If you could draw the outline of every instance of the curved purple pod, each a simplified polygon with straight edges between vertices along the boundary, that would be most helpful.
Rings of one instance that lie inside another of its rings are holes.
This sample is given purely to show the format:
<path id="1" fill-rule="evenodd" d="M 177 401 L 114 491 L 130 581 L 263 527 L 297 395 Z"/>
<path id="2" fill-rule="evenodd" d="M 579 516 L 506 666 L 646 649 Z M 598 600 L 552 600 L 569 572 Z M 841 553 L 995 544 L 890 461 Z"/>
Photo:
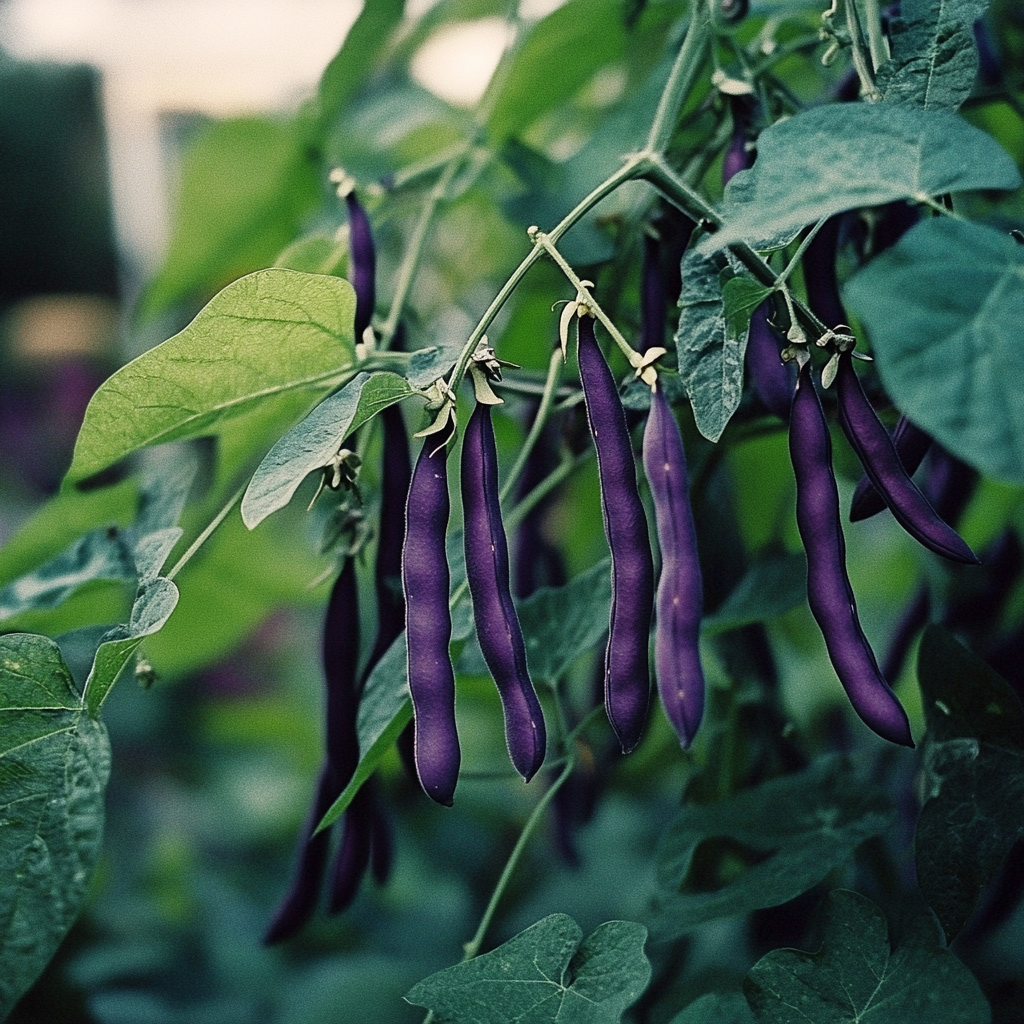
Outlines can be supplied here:
<path id="1" fill-rule="evenodd" d="M 654 599 L 654 568 L 646 518 L 638 490 L 634 459 L 624 411 L 611 371 L 596 341 L 593 317 L 585 316 L 578 320 L 578 360 L 589 426 L 596 448 L 604 525 L 611 553 L 611 613 L 605 661 L 605 701 L 607 714 L 624 753 L 628 753 L 639 743 L 646 719 L 650 694 L 648 648 Z"/>
<path id="2" fill-rule="evenodd" d="M 490 406 L 478 402 L 466 428 L 463 441 L 461 472 L 466 570 L 481 651 L 498 689 L 504 712 L 506 741 L 513 766 L 529 782 L 543 762 L 546 750 L 546 731 L 541 707 L 528 673 L 524 638 L 511 595 L 508 547 L 500 510 L 496 451 Z"/>
<path id="3" fill-rule="evenodd" d="M 726 185 L 736 173 L 752 167 L 756 157 L 756 151 L 749 147 L 752 125 L 756 109 L 756 102 L 752 96 L 731 96 L 730 105 L 733 121 L 733 131 L 723 158 L 722 175 L 722 185 Z"/>
<path id="4" fill-rule="evenodd" d="M 268 946 L 283 942 L 298 932 L 311 918 L 316 908 L 329 852 L 330 829 L 313 835 L 315 828 L 341 791 L 332 778 L 329 767 L 325 764 L 321 770 L 313 803 L 299 836 L 297 862 L 291 887 L 281 901 L 263 938 L 263 943 Z"/>
<path id="5" fill-rule="evenodd" d="M 347 809 L 343 821 L 342 839 L 336 854 L 331 877 L 328 906 L 331 913 L 338 913 L 348 908 L 355 898 L 370 861 L 373 807 L 371 794 L 364 786 L 360 789 Z"/>
<path id="6" fill-rule="evenodd" d="M 932 438 L 904 416 L 900 416 L 891 439 L 901 463 L 910 477 L 916 472 L 932 444 Z M 849 518 L 851 522 L 860 521 L 871 517 L 887 508 L 885 502 L 866 473 L 857 484 L 851 503 Z"/>
<path id="7" fill-rule="evenodd" d="M 802 261 L 808 304 L 813 313 L 829 328 L 834 328 L 838 325 L 847 323 L 847 315 L 839 294 L 836 272 L 837 250 L 844 214 L 838 214 L 828 219 L 809 244 Z"/>
<path id="8" fill-rule="evenodd" d="M 897 521 L 909 534 L 929 549 L 952 560 L 969 564 L 979 564 L 977 556 L 950 526 L 940 518 L 926 498 L 912 481 L 898 456 L 891 437 L 881 423 L 866 396 L 852 364 L 852 356 L 847 352 L 840 355 L 836 378 L 840 424 L 876 489 L 886 502 Z"/>
<path id="9" fill-rule="evenodd" d="M 692 513 L 688 499 L 685 455 L 678 425 L 661 389 L 652 390 L 650 411 L 644 433 L 643 462 L 653 499 L 662 564 L 656 595 L 655 636 L 654 652 L 656 680 L 664 709 L 684 748 L 690 746 L 703 715 L 705 683 L 699 653 L 699 641 L 703 594 L 702 580 Z"/>
<path id="10" fill-rule="evenodd" d="M 755 309 L 751 318 L 745 359 L 755 390 L 763 403 L 769 411 L 784 421 L 788 420 L 792 401 L 794 378 L 789 364 L 782 361 L 780 347 L 768 323 L 768 317 L 771 304 L 767 299 Z"/>
<path id="11" fill-rule="evenodd" d="M 419 781 L 426 794 L 442 805 L 452 806 L 461 758 L 455 718 L 455 680 L 449 650 L 452 627 L 449 603 L 450 576 L 446 557 L 445 540 L 450 508 L 446 467 L 448 448 L 444 438 L 432 433 L 425 440 L 413 473 L 406 506 L 406 530 L 402 559 L 402 578 L 405 601 L 408 680 L 414 713 L 414 758 Z"/>
<path id="12" fill-rule="evenodd" d="M 345 197 L 348 211 L 350 234 L 349 238 L 350 254 L 349 274 L 356 296 L 356 305 L 354 331 L 356 343 L 362 342 L 366 329 L 370 326 L 375 306 L 375 287 L 376 259 L 375 246 L 369 220 L 353 189 Z"/>
<path id="13" fill-rule="evenodd" d="M 798 527 L 807 557 L 808 604 L 823 636 L 832 663 L 855 711 L 872 730 L 887 740 L 913 747 L 907 715 L 882 675 L 858 619 L 855 600 L 846 571 L 845 544 L 841 527 L 838 492 L 831 463 L 831 441 L 825 417 L 812 381 L 809 361 L 799 372 L 790 421 L 790 452 L 796 478 L 797 499 L 796 507 Z"/>
<path id="14" fill-rule="evenodd" d="M 354 558 L 348 557 L 333 586 L 326 613 L 322 639 L 322 661 L 326 685 L 326 742 L 327 758 L 337 790 L 336 797 L 349 782 L 357 766 L 359 753 L 356 725 L 359 700 L 356 680 L 360 630 L 357 599 L 357 587 Z"/>

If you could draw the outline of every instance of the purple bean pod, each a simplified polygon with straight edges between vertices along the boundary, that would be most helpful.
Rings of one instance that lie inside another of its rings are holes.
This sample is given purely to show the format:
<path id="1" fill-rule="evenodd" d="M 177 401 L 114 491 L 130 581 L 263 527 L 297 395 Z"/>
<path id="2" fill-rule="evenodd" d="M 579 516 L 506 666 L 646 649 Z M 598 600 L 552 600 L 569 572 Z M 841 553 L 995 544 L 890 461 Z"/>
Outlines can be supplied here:
<path id="1" fill-rule="evenodd" d="M 578 360 L 589 426 L 596 448 L 604 525 L 611 553 L 611 581 L 612 591 L 609 635 L 605 659 L 605 696 L 606 712 L 624 753 L 630 752 L 639 743 L 646 719 L 650 693 L 648 647 L 654 598 L 654 568 L 646 518 L 637 486 L 634 458 L 624 411 L 611 371 L 597 343 L 593 318 L 588 315 L 578 319 Z"/>
<path id="2" fill-rule="evenodd" d="M 750 147 L 752 125 L 756 109 L 756 101 L 750 96 L 733 96 L 729 98 L 733 122 L 733 132 L 723 158 L 722 175 L 722 185 L 726 185 L 736 173 L 751 168 L 756 157 L 756 151 Z"/>
<path id="3" fill-rule="evenodd" d="M 655 674 L 663 707 L 684 748 L 692 742 L 703 715 L 705 683 L 700 659 L 699 644 L 703 591 L 694 525 L 688 497 L 685 455 L 678 425 L 661 389 L 656 387 L 652 390 L 650 411 L 644 433 L 643 450 L 644 467 L 652 493 L 662 564 L 656 595 L 655 638 L 654 650 Z"/>
<path id="4" fill-rule="evenodd" d="M 771 305 L 767 299 L 755 309 L 751 318 L 746 351 L 746 363 L 755 389 L 762 402 L 769 411 L 785 422 L 789 418 L 794 382 L 790 363 L 782 362 L 780 346 L 768 322 L 768 316 Z"/>
<path id="5" fill-rule="evenodd" d="M 828 219 L 812 240 L 803 256 L 803 265 L 805 285 L 809 308 L 827 327 L 834 328 L 838 325 L 847 323 L 847 314 L 840 298 L 836 273 L 837 250 L 844 214 L 839 214 Z"/>
<path id="6" fill-rule="evenodd" d="M 919 467 L 931 445 L 933 439 L 904 416 L 900 416 L 892 437 L 893 443 L 901 463 L 909 476 L 913 475 Z M 865 474 L 857 484 L 851 503 L 849 518 L 852 523 L 872 517 L 886 508 L 885 501 L 875 488 L 869 476 Z"/>
<path id="7" fill-rule="evenodd" d="M 822 633 L 832 663 L 855 711 L 873 731 L 892 742 L 913 746 L 907 715 L 879 671 L 873 652 L 860 626 L 854 597 L 846 571 L 845 544 L 841 527 L 838 492 L 831 463 L 831 441 L 825 417 L 812 381 L 809 361 L 799 372 L 790 421 L 790 452 L 796 478 L 798 527 L 807 557 L 808 600 L 812 613 Z"/>
<path id="8" fill-rule="evenodd" d="M 372 838 L 371 867 L 374 878 L 378 884 L 384 884 L 390 876 L 394 857 L 394 834 L 390 819 L 378 800 L 374 788 L 373 811 L 371 823 Z M 370 778 L 363 788 L 373 785 L 374 779 Z"/>
<path id="9" fill-rule="evenodd" d="M 363 786 L 356 794 L 346 811 L 343 821 L 342 838 L 334 862 L 330 884 L 329 909 L 331 913 L 338 913 L 348 908 L 355 898 L 370 860 L 372 829 L 373 802 L 371 793 Z"/>
<path id="10" fill-rule="evenodd" d="M 898 522 L 912 536 L 929 549 L 952 560 L 969 564 L 978 564 L 977 557 L 953 529 L 940 518 L 926 498 L 912 481 L 898 456 L 891 437 L 879 420 L 865 394 L 852 363 L 852 356 L 848 352 L 841 354 L 836 378 L 840 424 L 876 489 L 884 499 Z"/>
<path id="11" fill-rule="evenodd" d="M 331 592 L 326 614 L 322 640 L 322 660 L 326 685 L 326 747 L 328 763 L 339 794 L 350 780 L 357 766 L 359 754 L 356 724 L 359 700 L 356 678 L 360 631 L 357 598 L 357 587 L 354 558 L 348 556 Z"/>
<path id="12" fill-rule="evenodd" d="M 506 741 L 513 766 L 529 782 L 543 762 L 546 749 L 546 733 L 542 711 L 528 673 L 524 638 L 511 595 L 508 547 L 500 510 L 496 452 L 490 406 L 478 401 L 464 433 L 461 470 L 466 570 L 481 651 L 498 688 L 504 712 Z"/>
<path id="13" fill-rule="evenodd" d="M 356 296 L 356 305 L 354 329 L 356 343 L 362 342 L 366 329 L 370 327 L 375 305 L 375 282 L 376 260 L 375 246 L 368 217 L 353 189 L 345 197 L 349 216 L 350 276 Z"/>
<path id="14" fill-rule="evenodd" d="M 445 539 L 450 509 L 446 467 L 448 451 L 447 436 L 427 435 L 413 473 L 406 508 L 406 531 L 402 560 L 403 589 L 405 598 L 408 682 L 414 711 L 414 758 L 419 781 L 426 794 L 442 805 L 452 806 L 461 758 L 455 718 L 455 680 L 449 650 L 452 627 L 449 603 L 450 576 L 446 556 Z"/>
<path id="15" fill-rule="evenodd" d="M 299 837 L 297 862 L 291 887 L 279 904 L 263 939 L 265 945 L 275 945 L 295 935 L 311 918 L 316 908 L 329 852 L 330 830 L 325 830 L 314 835 L 314 830 L 340 791 L 331 775 L 329 767 L 325 764 L 321 770 L 314 800 Z"/>

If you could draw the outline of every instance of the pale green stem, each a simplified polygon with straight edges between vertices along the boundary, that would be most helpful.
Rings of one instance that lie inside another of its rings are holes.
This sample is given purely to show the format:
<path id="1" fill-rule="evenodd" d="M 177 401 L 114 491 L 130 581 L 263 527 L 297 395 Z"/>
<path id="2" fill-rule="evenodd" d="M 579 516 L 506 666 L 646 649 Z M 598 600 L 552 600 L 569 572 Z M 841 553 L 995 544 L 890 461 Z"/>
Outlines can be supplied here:
<path id="1" fill-rule="evenodd" d="M 874 102 L 880 98 L 866 57 L 858 18 L 855 6 L 854 0 L 844 0 L 847 27 L 850 36 L 853 62 L 861 83 L 861 89 L 865 99 L 869 102 Z"/>
<path id="2" fill-rule="evenodd" d="M 510 512 L 503 517 L 507 531 L 513 530 L 537 504 L 566 479 L 578 468 L 586 463 L 592 455 L 589 449 L 576 457 L 569 456 L 563 459 L 551 473 L 516 504 Z"/>
<path id="3" fill-rule="evenodd" d="M 248 485 L 248 478 L 235 492 L 214 518 L 198 536 L 166 575 L 166 579 L 173 580 L 223 521 L 234 507 L 241 499 Z"/>
<path id="4" fill-rule="evenodd" d="M 822 216 L 804 238 L 787 266 L 776 278 L 775 282 L 776 288 L 780 288 L 785 284 L 816 235 L 828 218 Z"/>
<path id="5" fill-rule="evenodd" d="M 882 30 L 881 14 L 878 0 L 864 0 L 864 19 L 866 23 L 868 42 L 873 70 L 876 74 L 878 70 L 889 58 L 888 45 Z"/>
<path id="6" fill-rule="evenodd" d="M 665 150 L 674 132 L 679 115 L 703 62 L 709 39 L 710 15 L 706 0 L 695 0 L 693 12 L 686 36 L 662 93 L 647 139 L 646 151 L 660 153 Z"/>
<path id="7" fill-rule="evenodd" d="M 517 459 L 502 488 L 499 497 L 500 503 L 504 504 L 507 500 L 525 466 L 528 459 L 540 436 L 549 415 L 559 380 L 562 364 L 562 357 L 560 349 L 556 347 L 550 357 L 548 372 L 540 402 L 529 432 L 521 448 Z"/>

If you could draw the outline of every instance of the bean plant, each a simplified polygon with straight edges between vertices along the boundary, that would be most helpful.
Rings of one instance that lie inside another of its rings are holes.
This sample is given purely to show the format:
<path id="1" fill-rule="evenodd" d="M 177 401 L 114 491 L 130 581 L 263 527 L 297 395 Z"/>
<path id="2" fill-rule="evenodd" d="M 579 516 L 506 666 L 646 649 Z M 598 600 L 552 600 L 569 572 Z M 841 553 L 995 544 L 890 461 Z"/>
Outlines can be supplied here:
<path id="1" fill-rule="evenodd" d="M 441 0 L 415 21 L 400 0 L 369 0 L 311 98 L 289 117 L 245 117 L 201 126 L 185 151 L 170 252 L 136 304 L 122 365 L 91 398 L 62 487 L 7 543 L 0 568 L 0 1016 L 25 1021 L 46 985 L 73 986 L 84 1021 L 751 1022 L 980 1023 L 1024 1018 L 1024 756 L 1021 487 L 1024 482 L 1024 383 L 1016 350 L 1024 317 L 1024 17 L 1012 0 L 832 0 L 571 0 L 535 19 L 508 0 Z M 466 110 L 424 91 L 409 69 L 433 34 L 486 16 L 506 19 L 510 40 L 479 103 Z M 150 869 L 162 897 L 123 894 L 165 823 L 123 808 L 160 795 L 153 779 L 182 776 L 183 869 Z M 233 772 L 234 787 L 194 829 L 205 773 Z M 229 697 L 210 682 L 231 663 L 250 677 Z M 267 617 L 291 608 L 276 647 Z"/>

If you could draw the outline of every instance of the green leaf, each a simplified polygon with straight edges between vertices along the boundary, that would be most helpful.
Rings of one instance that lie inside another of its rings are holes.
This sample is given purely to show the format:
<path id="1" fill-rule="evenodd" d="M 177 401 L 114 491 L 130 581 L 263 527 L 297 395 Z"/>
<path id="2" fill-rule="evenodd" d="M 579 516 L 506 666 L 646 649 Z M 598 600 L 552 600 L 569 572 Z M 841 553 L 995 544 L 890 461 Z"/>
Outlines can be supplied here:
<path id="1" fill-rule="evenodd" d="M 355 300 L 351 284 L 340 279 L 271 268 L 233 282 L 213 298 L 182 332 L 138 357 L 114 374 L 98 389 L 87 409 L 68 476 L 71 481 L 86 478 L 140 448 L 175 439 L 213 433 L 220 422 L 248 411 L 267 397 L 298 389 L 326 392 L 337 384 L 354 358 L 353 327 Z"/>
<path id="2" fill-rule="evenodd" d="M 920 887 L 951 941 L 969 917 L 983 887 L 993 880 L 1012 845 L 1024 835 L 1024 711 L 1010 685 L 941 627 L 929 626 L 923 635 L 919 651 L 918 672 L 928 730 L 923 753 L 928 789 L 915 834 L 917 873 Z"/>
<path id="3" fill-rule="evenodd" d="M 681 268 L 683 286 L 679 302 L 681 310 L 676 340 L 680 377 L 693 407 L 696 424 L 701 433 L 712 442 L 718 440 L 740 402 L 743 384 L 743 363 L 751 312 L 768 292 L 751 280 L 734 276 L 739 266 L 728 254 L 714 253 L 708 256 L 692 245 L 683 256 Z M 747 308 L 756 291 L 761 297 Z"/>
<path id="4" fill-rule="evenodd" d="M 265 456 L 249 484 L 241 503 L 241 516 L 250 530 L 272 513 L 285 506 L 308 474 L 324 467 L 338 451 L 347 437 L 383 409 L 415 393 L 405 378 L 391 372 L 379 372 L 374 374 L 360 373 L 340 391 L 324 400 L 303 420 L 282 437 Z"/>
<path id="5" fill-rule="evenodd" d="M 47 637 L 13 633 L 0 639 L 0 840 L 0 987 L 0 1019 L 4 1018 L 45 967 L 81 910 L 100 852 L 104 815 L 103 797 L 109 772 L 109 745 L 105 727 L 85 714 L 57 645 Z"/>
<path id="6" fill-rule="evenodd" d="M 493 102 L 488 122 L 489 135 L 495 147 L 529 126 L 546 110 L 559 108 L 602 67 L 620 57 L 624 52 L 627 38 L 618 0 L 571 0 L 534 25 L 500 76 L 501 87 Z"/>
<path id="7" fill-rule="evenodd" d="M 735 993 L 707 993 L 671 1019 L 670 1024 L 755 1024 L 755 1019 L 743 994 Z"/>
<path id="8" fill-rule="evenodd" d="M 979 60 L 973 29 L 974 22 L 984 14 L 990 0 L 904 0 L 897 15 L 889 21 L 891 58 L 878 69 L 876 84 L 886 101 L 934 109 L 956 110 L 971 92 L 977 75 Z"/>
<path id="9" fill-rule="evenodd" d="M 985 226 L 946 217 L 921 222 L 851 279 L 844 290 L 844 298 L 867 329 L 881 377 L 897 408 L 954 454 L 989 475 L 1018 483 L 1024 480 L 1024 392 L 1016 385 L 1017 337 L 1024 315 L 1024 248 L 1006 234 Z"/>
<path id="10" fill-rule="evenodd" d="M 662 840 L 658 854 L 659 895 L 653 931 L 658 939 L 672 939 L 707 921 L 778 905 L 807 891 L 847 862 L 855 849 L 869 837 L 880 834 L 893 823 L 894 810 L 883 792 L 858 776 L 851 764 L 840 756 L 820 758 L 803 772 L 776 778 L 713 805 L 688 805 L 676 816 Z M 703 845 L 704 852 L 717 855 L 718 870 L 714 878 L 695 877 L 694 868 L 708 857 L 694 858 Z"/>
<path id="11" fill-rule="evenodd" d="M 599 926 L 582 944 L 583 932 L 573 919 L 563 914 L 554 914 L 539 921 L 493 951 L 434 974 L 413 987 L 405 997 L 411 1003 L 431 1009 L 437 1024 L 617 1024 L 625 1008 L 637 999 L 646 986 L 652 969 L 643 951 L 647 931 L 640 923 L 613 920 Z"/>
<path id="12" fill-rule="evenodd" d="M 759 1024 L 926 1024 L 984 1024 L 991 1020 L 991 1011 L 972 973 L 944 947 L 934 921 L 923 915 L 912 924 L 895 950 L 890 950 L 886 917 L 874 903 L 854 892 L 836 889 L 827 896 L 820 913 L 822 942 L 819 952 L 812 954 L 790 949 L 773 950 L 754 965 L 744 983 L 744 992 Z"/>
<path id="13" fill-rule="evenodd" d="M 410 360 L 406 376 L 409 382 L 416 387 L 425 388 L 447 374 L 453 367 L 463 346 L 460 341 L 447 341 L 435 346 L 418 350 L 410 354 Z"/>
<path id="14" fill-rule="evenodd" d="M 920 200 L 943 193 L 979 189 L 1016 189 L 1022 182 L 1014 162 L 993 138 L 950 112 L 886 104 L 846 103 L 812 108 L 771 126 L 759 135 L 757 160 L 751 169 L 737 174 L 726 189 L 720 229 L 702 240 L 698 249 L 705 255 L 742 240 L 754 240 L 796 229 L 848 209 L 881 204 L 904 198 Z"/>
<path id="15" fill-rule="evenodd" d="M 297 235 L 303 219 L 320 202 L 321 188 L 315 164 L 306 156 L 297 125 L 248 116 L 209 125 L 186 150 L 168 253 L 163 267 L 145 293 L 140 305 L 140 317 L 153 318 L 180 302 L 203 300 L 237 277 L 272 264 L 279 251 Z"/>
<path id="16" fill-rule="evenodd" d="M 121 671 L 144 638 L 157 632 L 169 618 L 177 604 L 179 593 L 175 583 L 164 577 L 155 576 L 140 583 L 133 606 L 129 623 L 115 627 L 108 633 L 96 652 L 84 690 L 84 698 L 90 714 L 96 715 Z"/>
<path id="17" fill-rule="evenodd" d="M 752 563 L 731 593 L 714 614 L 703 619 L 702 630 L 707 635 L 714 635 L 752 623 L 766 620 L 800 605 L 806 599 L 806 556 L 800 553 L 784 553 L 772 552 Z"/>

